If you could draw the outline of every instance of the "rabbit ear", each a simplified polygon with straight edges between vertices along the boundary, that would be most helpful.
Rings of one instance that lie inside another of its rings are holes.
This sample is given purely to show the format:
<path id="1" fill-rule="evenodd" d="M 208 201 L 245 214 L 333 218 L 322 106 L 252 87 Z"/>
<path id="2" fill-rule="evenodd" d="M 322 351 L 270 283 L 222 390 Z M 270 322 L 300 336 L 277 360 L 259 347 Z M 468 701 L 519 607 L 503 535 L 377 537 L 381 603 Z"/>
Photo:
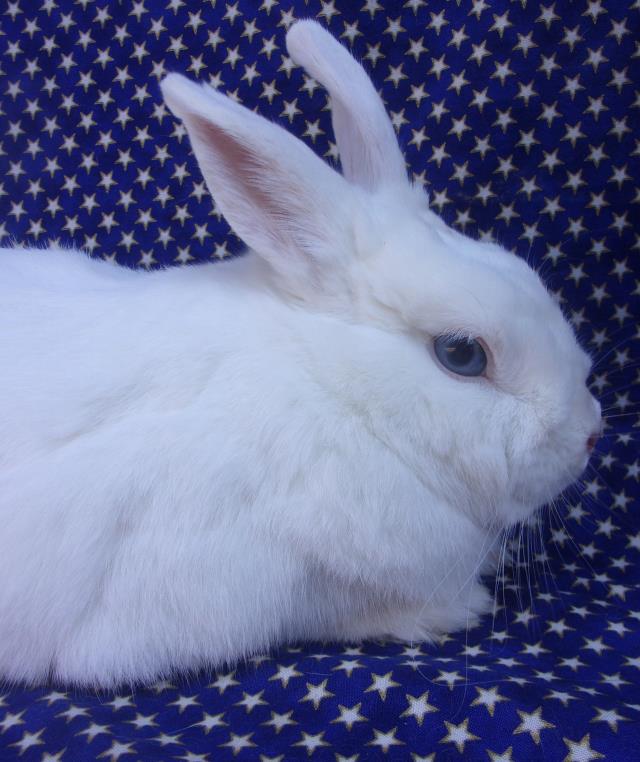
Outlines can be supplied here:
<path id="1" fill-rule="evenodd" d="M 344 175 L 348 180 L 370 190 L 386 185 L 407 183 L 406 166 L 392 125 L 381 99 L 364 69 L 330 33 L 314 20 L 301 20 L 292 25 L 287 34 L 286 43 L 290 57 L 327 89 L 330 94 L 333 126 Z"/>
<path id="2" fill-rule="evenodd" d="M 170 74 L 161 83 L 162 93 L 172 112 L 184 122 L 199 166 L 218 207 L 236 234 L 270 264 L 290 290 L 297 292 L 318 287 L 322 273 L 346 252 L 345 238 L 341 238 L 348 225 L 347 201 L 352 192 L 345 180 L 302 142 L 277 125 L 257 115 L 206 85 L 196 84 L 178 74 Z"/>

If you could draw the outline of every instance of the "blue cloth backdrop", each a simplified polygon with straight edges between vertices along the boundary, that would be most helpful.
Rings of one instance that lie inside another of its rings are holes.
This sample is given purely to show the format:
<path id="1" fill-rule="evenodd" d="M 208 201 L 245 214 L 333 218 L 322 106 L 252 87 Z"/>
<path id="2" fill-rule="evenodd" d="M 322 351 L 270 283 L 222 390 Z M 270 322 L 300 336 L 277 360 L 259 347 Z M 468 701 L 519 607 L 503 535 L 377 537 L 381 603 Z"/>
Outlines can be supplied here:
<path id="1" fill-rule="evenodd" d="M 161 103 L 157 79 L 169 69 L 207 80 L 299 135 L 324 157 L 335 155 L 324 92 L 289 62 L 284 47 L 285 30 L 295 17 L 318 17 L 363 60 L 383 94 L 415 176 L 428 185 L 435 209 L 467 234 L 492 237 L 540 267 L 551 289 L 557 293 L 586 347 L 600 359 L 591 381 L 610 419 L 590 472 L 539 534 L 515 543 L 515 565 L 496 584 L 501 605 L 495 618 L 435 646 L 311 644 L 279 651 L 234 670 L 103 696 L 54 686 L 0 691 L 0 759 L 26 762 L 260 760 L 640 760 L 640 534 L 637 518 L 640 466 L 638 450 L 638 329 L 640 237 L 639 140 L 640 2 L 629 0 L 406 0 L 294 0 L 117 0 L 6 0 L 0 12 L 0 236 L 2 241 L 75 243 L 97 256 L 145 268 L 222 259 L 240 250 L 206 191 L 182 129 Z"/>

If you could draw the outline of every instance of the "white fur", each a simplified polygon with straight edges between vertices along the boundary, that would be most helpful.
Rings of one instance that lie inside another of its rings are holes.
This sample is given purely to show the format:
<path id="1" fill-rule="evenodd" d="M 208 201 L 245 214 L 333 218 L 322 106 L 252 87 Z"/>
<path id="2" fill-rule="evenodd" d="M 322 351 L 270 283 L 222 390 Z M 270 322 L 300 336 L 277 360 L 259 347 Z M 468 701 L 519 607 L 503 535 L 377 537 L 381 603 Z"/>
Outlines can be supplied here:
<path id="1" fill-rule="evenodd" d="M 124 270 L 76 252 L 3 250 L 0 259 L 0 678 L 12 681 L 60 681 L 104 686 L 152 680 L 168 672 L 230 662 L 294 639 L 394 636 L 412 641 L 464 626 L 489 607 L 489 594 L 476 582 L 503 526 L 524 518 L 578 475 L 586 463 L 585 439 L 598 425 L 600 410 L 583 385 L 589 364 L 554 301 L 525 263 L 495 246 L 477 243 L 450 230 L 428 210 L 425 197 L 383 166 L 386 151 L 368 151 L 358 139 L 389 141 L 386 121 L 365 134 L 361 112 L 387 120 L 373 86 L 363 86 L 354 110 L 339 95 L 357 65 L 315 22 L 300 22 L 288 33 L 292 56 L 302 57 L 301 39 L 312 57 L 311 71 L 342 105 L 340 149 L 352 183 L 335 173 L 297 139 L 210 89 L 171 75 L 162 84 L 167 103 L 185 123 L 199 164 L 222 212 L 254 251 L 233 262 L 146 273 Z M 462 379 L 443 370 L 432 352 L 432 337 L 453 329 L 482 338 L 490 353 L 488 378 Z M 366 153 L 368 166 L 359 178 L 357 157 Z"/>

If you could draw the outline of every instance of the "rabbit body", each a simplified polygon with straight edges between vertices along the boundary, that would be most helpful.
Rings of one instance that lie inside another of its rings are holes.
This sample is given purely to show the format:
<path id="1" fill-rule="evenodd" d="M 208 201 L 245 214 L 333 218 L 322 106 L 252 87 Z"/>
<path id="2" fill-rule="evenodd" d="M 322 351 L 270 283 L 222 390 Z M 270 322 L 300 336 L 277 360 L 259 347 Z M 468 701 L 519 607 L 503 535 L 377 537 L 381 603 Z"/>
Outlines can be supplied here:
<path id="1" fill-rule="evenodd" d="M 489 596 L 470 584 L 480 558 L 468 548 L 488 547 L 480 529 L 432 503 L 412 471 L 368 431 L 366 418 L 352 411 L 346 388 L 364 327 L 353 325 L 345 336 L 345 323 L 287 305 L 262 284 L 260 261 L 252 255 L 219 265 L 139 273 L 91 260 L 77 251 L 0 251 L 0 366 L 0 500 L 0 675 L 10 680 L 40 681 L 51 675 L 59 681 L 109 685 L 229 661 L 263 651 L 276 642 L 307 638 L 355 639 L 390 635 L 417 640 L 467 623 L 468 612 L 484 609 Z M 351 362 L 342 366 L 334 360 L 329 384 L 319 370 L 338 345 Z"/>
<path id="2" fill-rule="evenodd" d="M 252 252 L 228 262 L 145 273 L 126 270 L 72 251 L 0 250 L 0 679 L 35 683 L 45 679 L 99 686 L 146 682 L 170 673 L 235 662 L 282 643 L 311 639 L 354 640 L 389 637 L 415 642 L 470 625 L 492 602 L 477 579 L 489 567 L 503 528 L 523 520 L 582 473 L 601 411 L 584 384 L 591 365 L 557 305 L 527 264 L 495 245 L 473 241 L 449 229 L 429 210 L 425 194 L 410 184 L 391 122 L 370 79 L 344 48 L 315 22 L 301 21 L 287 32 L 289 54 L 328 89 L 342 176 L 293 136 L 213 89 L 168 74 L 161 85 L 167 105 L 184 122 L 193 151 L 218 207 Z"/>

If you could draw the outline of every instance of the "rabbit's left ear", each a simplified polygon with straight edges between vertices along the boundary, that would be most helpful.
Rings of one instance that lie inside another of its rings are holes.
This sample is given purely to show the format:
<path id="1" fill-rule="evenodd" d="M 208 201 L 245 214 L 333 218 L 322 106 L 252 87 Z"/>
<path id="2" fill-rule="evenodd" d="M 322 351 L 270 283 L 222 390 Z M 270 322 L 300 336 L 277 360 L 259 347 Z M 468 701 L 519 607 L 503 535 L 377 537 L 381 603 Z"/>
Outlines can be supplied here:
<path id="1" fill-rule="evenodd" d="M 301 20 L 292 25 L 287 34 L 286 43 L 291 58 L 327 89 L 330 94 L 333 128 L 345 178 L 368 190 L 375 190 L 384 186 L 407 185 L 406 165 L 398 144 L 394 129 L 381 99 L 364 69 L 329 32 L 314 20 Z"/>
<path id="2" fill-rule="evenodd" d="M 350 229 L 349 200 L 354 194 L 344 178 L 319 158 L 309 147 L 282 128 L 241 106 L 228 97 L 205 85 L 198 85 L 177 74 L 170 74 L 161 83 L 162 92 L 173 113 L 183 120 L 202 173 L 218 207 L 236 234 L 272 267 L 282 285 L 300 297 L 326 286 L 332 271 L 342 269 L 349 251 Z"/>

